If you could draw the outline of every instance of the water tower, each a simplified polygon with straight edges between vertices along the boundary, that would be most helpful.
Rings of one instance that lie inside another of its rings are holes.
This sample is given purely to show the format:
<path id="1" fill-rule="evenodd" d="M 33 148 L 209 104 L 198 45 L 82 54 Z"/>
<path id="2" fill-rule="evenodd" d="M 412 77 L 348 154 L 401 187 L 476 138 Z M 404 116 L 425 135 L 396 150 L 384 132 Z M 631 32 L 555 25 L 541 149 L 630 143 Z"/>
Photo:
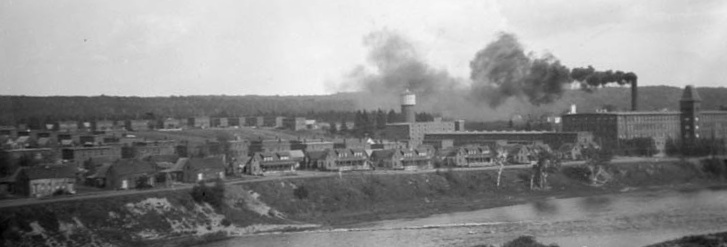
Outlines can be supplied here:
<path id="1" fill-rule="evenodd" d="M 403 116 L 404 120 L 404 122 L 410 123 L 414 123 L 415 121 L 415 116 L 414 107 L 416 104 L 416 98 L 415 94 L 411 92 L 408 89 L 402 93 L 401 96 L 401 112 Z"/>

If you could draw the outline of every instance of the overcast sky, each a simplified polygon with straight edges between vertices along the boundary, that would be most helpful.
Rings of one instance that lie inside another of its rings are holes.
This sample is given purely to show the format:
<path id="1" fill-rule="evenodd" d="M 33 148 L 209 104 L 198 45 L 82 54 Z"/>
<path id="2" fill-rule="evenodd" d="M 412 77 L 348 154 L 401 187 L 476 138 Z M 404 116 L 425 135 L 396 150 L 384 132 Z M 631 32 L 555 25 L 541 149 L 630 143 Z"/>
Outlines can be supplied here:
<path id="1" fill-rule="evenodd" d="M 356 65 L 365 64 L 367 52 L 362 41 L 366 34 L 384 29 L 398 32 L 413 42 L 421 56 L 434 67 L 448 70 L 454 76 L 466 79 L 469 75 L 469 64 L 476 52 L 484 47 L 501 31 L 515 33 L 527 49 L 539 53 L 550 52 L 570 67 L 593 65 L 598 69 L 618 69 L 638 73 L 640 85 L 668 85 L 727 86 L 727 1 L 654 0 L 650 1 L 532 1 L 460 0 L 456 1 L 326 0 L 287 1 L 269 0 L 192 1 L 46 0 L 0 0 L 0 95 L 130 95 L 151 96 L 220 94 L 235 95 L 255 94 L 270 95 L 328 94 Z"/>

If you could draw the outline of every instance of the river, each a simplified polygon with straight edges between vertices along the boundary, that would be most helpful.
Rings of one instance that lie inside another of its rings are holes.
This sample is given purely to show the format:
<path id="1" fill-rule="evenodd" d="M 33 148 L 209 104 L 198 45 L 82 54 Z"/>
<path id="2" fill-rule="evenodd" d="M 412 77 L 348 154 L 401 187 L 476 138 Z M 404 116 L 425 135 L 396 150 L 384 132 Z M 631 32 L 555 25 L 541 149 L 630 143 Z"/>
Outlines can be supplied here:
<path id="1" fill-rule="evenodd" d="M 535 236 L 540 243 L 555 243 L 562 247 L 575 246 L 642 246 L 688 235 L 727 231 L 727 190 L 676 191 L 659 190 L 653 191 L 630 192 L 612 195 L 561 199 L 549 199 L 519 205 L 481 210 L 434 215 L 426 218 L 382 221 L 362 224 L 350 228 L 301 232 L 256 235 L 236 238 L 202 245 L 206 247 L 241 246 L 464 246 L 474 246 L 480 244 L 501 244 L 522 235 Z"/>

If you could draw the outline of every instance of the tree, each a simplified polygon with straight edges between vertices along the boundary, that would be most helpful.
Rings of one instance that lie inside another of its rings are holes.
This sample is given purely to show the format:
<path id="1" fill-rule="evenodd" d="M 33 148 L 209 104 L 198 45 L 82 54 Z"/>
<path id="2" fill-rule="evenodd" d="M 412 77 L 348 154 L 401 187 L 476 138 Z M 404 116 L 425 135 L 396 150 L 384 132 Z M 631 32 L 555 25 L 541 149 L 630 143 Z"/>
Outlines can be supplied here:
<path id="1" fill-rule="evenodd" d="M 392 109 L 388 112 L 387 117 L 387 123 L 392 123 L 401 122 L 399 115 Z"/>
<path id="2" fill-rule="evenodd" d="M 345 120 L 341 120 L 340 124 L 341 126 L 339 132 L 342 133 L 348 133 L 349 131 L 349 129 L 347 125 Z"/>
<path id="3" fill-rule="evenodd" d="M 590 147 L 584 148 L 582 152 L 585 159 L 586 160 L 585 165 L 588 170 L 588 178 L 592 186 L 601 186 L 607 183 L 612 179 L 612 175 L 608 173 L 607 169 L 613 156 L 612 152 L 606 148 L 599 148 L 590 146 Z"/>
<path id="4" fill-rule="evenodd" d="M 387 123 L 387 114 L 383 111 L 380 109 L 378 109 L 376 113 L 376 129 L 378 129 L 380 130 L 385 128 Z"/>
<path id="5" fill-rule="evenodd" d="M 555 173 L 559 170 L 561 165 L 561 161 L 559 157 L 554 153 L 544 148 L 540 147 L 535 147 L 533 151 L 536 161 L 532 168 L 533 172 L 531 175 L 531 181 L 530 186 L 532 190 L 536 187 L 540 189 L 548 189 L 549 187 L 547 180 L 548 175 Z"/>
<path id="6" fill-rule="evenodd" d="M 334 122 L 330 122 L 329 125 L 330 125 L 329 129 L 329 133 L 333 135 L 334 135 L 338 133 L 338 128 L 336 127 L 336 123 Z"/>

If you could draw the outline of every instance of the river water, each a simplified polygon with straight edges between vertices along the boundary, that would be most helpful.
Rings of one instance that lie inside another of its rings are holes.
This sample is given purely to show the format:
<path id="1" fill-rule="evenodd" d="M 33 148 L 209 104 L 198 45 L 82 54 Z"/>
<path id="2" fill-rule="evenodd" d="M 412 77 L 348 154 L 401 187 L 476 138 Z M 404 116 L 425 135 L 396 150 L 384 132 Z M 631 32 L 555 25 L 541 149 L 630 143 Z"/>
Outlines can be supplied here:
<path id="1" fill-rule="evenodd" d="M 501 244 L 522 235 L 535 236 L 538 242 L 549 244 L 554 242 L 560 246 L 642 246 L 688 235 L 727 231 L 727 190 L 677 191 L 662 190 L 656 191 L 623 193 L 614 195 L 561 199 L 550 199 L 512 206 L 472 211 L 434 215 L 426 218 L 384 221 L 362 224 L 353 228 L 246 236 L 205 244 L 206 247 L 241 246 L 464 246 L 474 246 L 480 244 Z"/>

